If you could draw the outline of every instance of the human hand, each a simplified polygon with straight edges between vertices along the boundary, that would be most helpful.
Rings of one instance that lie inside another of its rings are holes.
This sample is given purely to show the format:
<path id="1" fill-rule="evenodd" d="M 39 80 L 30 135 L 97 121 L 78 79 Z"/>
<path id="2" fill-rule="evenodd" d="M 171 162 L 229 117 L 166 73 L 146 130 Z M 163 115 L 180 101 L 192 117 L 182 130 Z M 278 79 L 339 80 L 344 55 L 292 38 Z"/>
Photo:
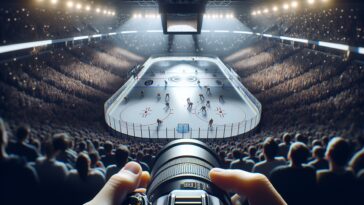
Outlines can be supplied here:
<path id="1" fill-rule="evenodd" d="M 210 171 L 209 176 L 212 182 L 219 187 L 225 191 L 231 193 L 237 193 L 232 198 L 233 205 L 237 205 L 236 200 L 241 197 L 239 196 L 244 196 L 248 198 L 250 205 L 286 205 L 286 202 L 284 200 L 265 176 L 261 174 L 256 173 L 252 173 L 240 170 L 214 168 Z"/>
<path id="2" fill-rule="evenodd" d="M 116 174 L 111 177 L 100 191 L 90 202 L 86 203 L 86 205 L 120 205 L 125 199 L 128 194 L 134 192 L 145 192 L 145 189 L 148 184 L 150 180 L 150 176 L 148 172 L 143 172 L 141 167 L 138 163 L 134 162 L 129 162 Z"/>

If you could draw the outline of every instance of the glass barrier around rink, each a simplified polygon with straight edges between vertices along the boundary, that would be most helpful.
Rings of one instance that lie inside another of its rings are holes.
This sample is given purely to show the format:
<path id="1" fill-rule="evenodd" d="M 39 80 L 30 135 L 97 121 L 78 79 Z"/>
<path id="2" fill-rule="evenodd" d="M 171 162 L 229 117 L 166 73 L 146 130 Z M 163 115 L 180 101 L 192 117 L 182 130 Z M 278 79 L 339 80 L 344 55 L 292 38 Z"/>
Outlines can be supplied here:
<path id="1" fill-rule="evenodd" d="M 164 139 L 170 139 L 189 138 L 202 139 L 200 138 L 209 139 L 226 138 L 240 135 L 248 132 L 252 130 L 256 127 L 259 122 L 259 118 L 256 117 L 236 123 L 226 124 L 212 124 L 212 126 L 200 127 L 189 127 L 188 130 L 180 131 L 177 130 L 176 127 L 168 127 L 163 125 L 163 123 L 159 125 L 156 123 L 152 125 L 144 125 L 136 123 L 130 123 L 123 121 L 110 117 L 108 117 L 106 121 L 111 128 L 116 131 L 130 136 L 142 138 L 157 139 L 155 138 Z"/>
<path id="2" fill-rule="evenodd" d="M 236 89 L 237 92 L 244 98 L 248 98 L 248 103 L 252 103 L 251 107 L 258 113 L 252 118 L 235 123 L 227 124 L 213 124 L 210 128 L 207 124 L 206 127 L 189 127 L 187 131 L 185 130 L 181 132 L 174 127 L 166 127 L 162 124 L 158 126 L 156 122 L 154 125 L 146 125 L 130 122 L 123 121 L 110 116 L 108 111 L 112 109 L 111 107 L 115 101 L 122 99 L 128 94 L 127 90 L 132 88 L 134 84 L 139 80 L 132 76 L 121 88 L 108 99 L 104 105 L 105 121 L 115 131 L 131 136 L 142 138 L 162 138 L 166 139 L 181 138 L 195 138 L 199 139 L 203 138 L 207 139 L 214 138 L 225 138 L 240 135 L 248 132 L 254 129 L 259 124 L 261 116 L 262 107 L 260 103 L 245 87 L 240 81 L 240 77 L 238 75 L 233 69 L 222 62 L 219 58 L 211 56 L 213 58 L 217 59 L 226 76 Z M 142 75 L 147 69 L 142 69 L 138 75 Z"/>

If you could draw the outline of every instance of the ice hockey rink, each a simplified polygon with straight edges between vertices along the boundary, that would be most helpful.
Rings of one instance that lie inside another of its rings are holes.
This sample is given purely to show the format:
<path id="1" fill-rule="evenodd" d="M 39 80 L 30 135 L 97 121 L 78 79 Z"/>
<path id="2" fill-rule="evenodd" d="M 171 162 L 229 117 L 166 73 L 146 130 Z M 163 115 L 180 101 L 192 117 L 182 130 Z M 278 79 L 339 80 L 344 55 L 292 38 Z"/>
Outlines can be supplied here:
<path id="1" fill-rule="evenodd" d="M 127 81 L 105 104 L 105 120 L 110 127 L 118 132 L 131 136 L 146 138 L 222 138 L 240 135 L 254 129 L 259 123 L 261 112 L 261 105 L 240 82 L 236 73 L 218 58 L 214 57 L 151 57 L 141 67 L 136 74 Z"/>

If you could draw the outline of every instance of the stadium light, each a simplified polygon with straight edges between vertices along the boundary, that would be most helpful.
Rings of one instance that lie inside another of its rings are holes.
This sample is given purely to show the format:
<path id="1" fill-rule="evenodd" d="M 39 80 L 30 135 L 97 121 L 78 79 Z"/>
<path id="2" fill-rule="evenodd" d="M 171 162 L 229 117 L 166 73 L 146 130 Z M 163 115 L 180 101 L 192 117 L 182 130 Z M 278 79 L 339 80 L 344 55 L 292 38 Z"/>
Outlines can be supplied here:
<path id="1" fill-rule="evenodd" d="M 298 6 L 298 2 L 296 1 L 292 1 L 291 4 L 292 9 L 293 8 L 297 8 Z"/>
<path id="2" fill-rule="evenodd" d="M 266 7 L 263 12 L 266 13 L 270 12 L 269 11 Z"/>
<path id="3" fill-rule="evenodd" d="M 50 0 L 50 3 L 54 5 L 58 3 L 58 0 Z"/>
<path id="4" fill-rule="evenodd" d="M 261 10 L 258 10 L 257 13 L 259 15 L 262 13 Z"/>
<path id="5" fill-rule="evenodd" d="M 273 6 L 272 10 L 275 12 L 279 11 L 278 10 L 278 7 L 277 6 Z"/>
<path id="6" fill-rule="evenodd" d="M 311 5 L 315 3 L 315 0 L 307 0 L 308 3 L 311 4 Z"/>
<path id="7" fill-rule="evenodd" d="M 88 4 L 85 8 L 86 11 L 90 11 L 91 9 L 91 8 Z"/>
<path id="8" fill-rule="evenodd" d="M 76 5 L 76 9 L 79 10 L 82 8 L 82 4 L 78 3 Z"/>
<path id="9" fill-rule="evenodd" d="M 289 5 L 287 3 L 283 5 L 283 9 L 286 10 L 290 9 L 289 8 Z"/>
<path id="10" fill-rule="evenodd" d="M 258 12 L 254 11 L 252 13 L 253 16 L 257 15 L 257 13 Z"/>
<path id="11" fill-rule="evenodd" d="M 95 9 L 96 13 L 100 13 L 101 11 L 101 9 L 99 8 L 97 8 Z"/>
<path id="12" fill-rule="evenodd" d="M 68 1 L 66 5 L 67 5 L 68 8 L 73 8 L 74 4 L 73 1 Z"/>

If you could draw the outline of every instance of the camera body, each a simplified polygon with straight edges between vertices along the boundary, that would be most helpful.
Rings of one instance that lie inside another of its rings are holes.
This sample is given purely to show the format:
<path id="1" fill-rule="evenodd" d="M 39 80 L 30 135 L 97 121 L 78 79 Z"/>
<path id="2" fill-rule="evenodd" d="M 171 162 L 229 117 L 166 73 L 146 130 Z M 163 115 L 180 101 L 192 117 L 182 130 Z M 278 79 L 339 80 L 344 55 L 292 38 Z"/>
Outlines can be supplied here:
<path id="1" fill-rule="evenodd" d="M 224 205 L 231 205 L 229 196 L 210 181 L 208 174 L 211 169 L 215 167 L 220 167 L 220 163 L 216 155 L 207 145 L 200 141 L 187 139 L 182 139 L 173 141 L 166 145 L 158 154 L 151 172 L 151 181 L 147 189 L 147 194 L 135 193 L 131 194 L 123 204 L 126 205 Z"/>

